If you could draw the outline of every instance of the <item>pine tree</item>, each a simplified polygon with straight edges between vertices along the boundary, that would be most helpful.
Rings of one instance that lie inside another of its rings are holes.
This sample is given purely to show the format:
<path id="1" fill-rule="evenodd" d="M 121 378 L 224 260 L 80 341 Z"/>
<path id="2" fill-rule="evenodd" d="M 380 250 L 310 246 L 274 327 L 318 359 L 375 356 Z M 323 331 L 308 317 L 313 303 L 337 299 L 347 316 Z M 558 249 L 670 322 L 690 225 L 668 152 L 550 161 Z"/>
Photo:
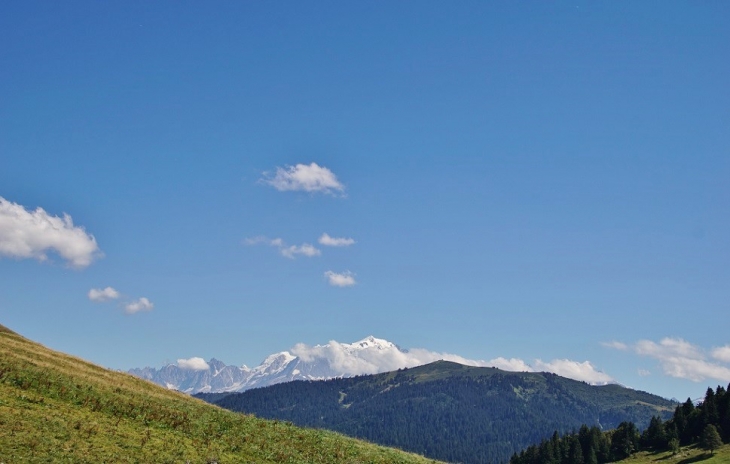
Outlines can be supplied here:
<path id="1" fill-rule="evenodd" d="M 709 450 L 714 455 L 714 450 L 718 448 L 722 445 L 722 441 L 718 432 L 715 426 L 709 423 L 705 428 L 703 432 L 701 437 L 700 444 L 703 448 Z"/>

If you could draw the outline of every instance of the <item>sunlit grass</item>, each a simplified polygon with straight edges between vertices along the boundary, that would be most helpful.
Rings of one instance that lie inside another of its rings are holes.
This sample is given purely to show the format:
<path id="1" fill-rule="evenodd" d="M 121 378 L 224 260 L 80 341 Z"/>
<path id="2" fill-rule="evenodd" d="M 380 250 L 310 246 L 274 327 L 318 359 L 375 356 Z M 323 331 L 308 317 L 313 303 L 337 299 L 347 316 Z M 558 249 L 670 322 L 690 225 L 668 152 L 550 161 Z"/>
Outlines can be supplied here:
<path id="1" fill-rule="evenodd" d="M 298 428 L 288 423 L 264 420 L 223 410 L 183 394 L 167 390 L 148 382 L 125 374 L 104 369 L 77 358 L 53 351 L 6 330 L 0 325 L 0 462 L 9 463 L 42 462 L 130 462 L 182 463 L 187 462 L 324 463 L 416 463 L 435 462 L 419 456 L 370 444 L 330 432 Z"/>
<path id="2" fill-rule="evenodd" d="M 712 454 L 708 451 L 702 449 L 696 446 L 682 447 L 680 451 L 676 455 L 669 451 L 656 453 L 648 452 L 641 452 L 619 462 L 629 464 L 649 464 L 653 463 L 660 464 L 685 464 L 696 463 L 711 464 L 730 463 L 730 445 L 725 445 Z"/>

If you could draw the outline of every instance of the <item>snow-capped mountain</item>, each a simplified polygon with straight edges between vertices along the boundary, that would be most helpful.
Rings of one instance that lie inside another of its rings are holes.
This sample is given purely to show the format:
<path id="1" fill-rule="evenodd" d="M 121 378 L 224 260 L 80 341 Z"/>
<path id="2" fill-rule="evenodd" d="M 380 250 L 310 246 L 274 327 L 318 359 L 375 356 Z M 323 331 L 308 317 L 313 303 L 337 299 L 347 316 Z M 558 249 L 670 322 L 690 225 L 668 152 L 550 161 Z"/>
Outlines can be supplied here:
<path id="1" fill-rule="evenodd" d="M 131 369 L 129 373 L 169 388 L 192 394 L 200 392 L 210 393 L 243 391 L 248 389 L 296 380 L 317 380 L 379 373 L 414 367 L 441 360 L 450 361 L 470 366 L 495 367 L 510 371 L 545 371 L 597 385 L 616 382 L 613 378 L 597 369 L 588 361 L 580 362 L 564 359 L 557 359 L 546 363 L 538 359 L 532 366 L 520 359 L 499 357 L 488 361 L 468 359 L 454 354 L 440 353 L 418 348 L 403 350 L 389 341 L 370 336 L 362 340 L 350 344 L 331 341 L 324 345 L 309 346 L 299 343 L 289 350 L 270 355 L 257 367 L 227 365 L 215 358 L 207 362 L 201 358 L 180 359 L 159 369 L 148 367 L 141 369 Z"/>
<path id="2" fill-rule="evenodd" d="M 235 392 L 295 380 L 319 380 L 382 372 L 403 367 L 410 367 L 421 364 L 408 357 L 407 353 L 391 342 L 371 336 L 351 344 L 343 344 L 333 341 L 325 345 L 308 346 L 303 344 L 298 344 L 290 350 L 270 355 L 258 366 L 253 368 L 228 365 L 214 358 L 208 362 L 196 357 L 197 365 L 193 366 L 186 360 L 180 360 L 175 364 L 169 364 L 159 369 L 150 367 L 131 369 L 129 373 L 169 388 L 192 394 L 200 392 Z M 398 359 L 397 366 L 390 362 L 381 362 Z"/>

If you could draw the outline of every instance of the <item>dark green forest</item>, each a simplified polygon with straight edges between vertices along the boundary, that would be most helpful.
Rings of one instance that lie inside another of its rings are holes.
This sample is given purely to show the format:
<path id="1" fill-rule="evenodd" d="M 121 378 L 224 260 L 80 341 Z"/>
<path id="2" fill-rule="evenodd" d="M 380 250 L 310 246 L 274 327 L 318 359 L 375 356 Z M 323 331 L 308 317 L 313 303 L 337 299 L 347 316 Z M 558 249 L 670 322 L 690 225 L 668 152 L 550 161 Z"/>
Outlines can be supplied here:
<path id="1" fill-rule="evenodd" d="M 551 436 L 555 430 L 564 435 L 585 423 L 608 429 L 628 420 L 645 428 L 654 416 L 669 418 L 676 404 L 657 396 L 632 390 L 616 385 L 594 386 L 547 373 L 521 373 L 504 371 L 494 368 L 477 368 L 442 361 L 428 365 L 385 374 L 319 381 L 300 381 L 284 383 L 207 400 L 228 409 L 254 414 L 260 417 L 290 421 L 298 425 L 329 429 L 374 442 L 423 454 L 429 457 L 452 462 L 473 463 L 507 462 L 514 453 Z"/>
<path id="2" fill-rule="evenodd" d="M 656 451 L 671 450 L 676 452 L 680 446 L 696 444 L 712 452 L 723 443 L 730 443 L 730 384 L 727 389 L 719 385 L 715 390 L 708 388 L 702 403 L 696 407 L 690 399 L 676 407 L 673 416 L 668 420 L 664 421 L 661 416 L 654 416 L 640 434 L 640 428 L 634 422 L 628 421 L 622 422 L 616 429 L 605 432 L 594 426 L 590 427 L 584 425 L 576 432 L 561 436 L 558 431 L 554 432 L 551 438 L 543 440 L 537 445 L 530 446 L 518 454 L 513 455 L 509 464 L 598 464 L 622 460 L 639 451 Z"/>

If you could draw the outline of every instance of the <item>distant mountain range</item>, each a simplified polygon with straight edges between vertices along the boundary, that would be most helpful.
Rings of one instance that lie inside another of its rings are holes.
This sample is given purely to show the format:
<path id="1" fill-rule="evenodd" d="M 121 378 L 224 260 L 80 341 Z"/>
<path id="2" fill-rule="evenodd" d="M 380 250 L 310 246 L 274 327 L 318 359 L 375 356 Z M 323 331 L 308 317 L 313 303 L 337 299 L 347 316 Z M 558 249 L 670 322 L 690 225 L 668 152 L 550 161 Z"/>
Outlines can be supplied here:
<path id="1" fill-rule="evenodd" d="M 296 380 L 319 380 L 381 373 L 419 366 L 441 360 L 455 362 L 463 365 L 485 367 L 497 367 L 505 370 L 526 372 L 545 371 L 551 372 L 595 385 L 603 385 L 614 382 L 611 377 L 595 369 L 587 362 L 580 363 L 567 360 L 557 360 L 552 363 L 543 363 L 537 359 L 536 366 L 532 367 L 520 360 L 499 358 L 488 361 L 467 359 L 454 354 L 440 353 L 418 348 L 405 350 L 386 340 L 370 336 L 351 344 L 332 341 L 326 344 L 312 346 L 297 344 L 289 350 L 269 355 L 258 367 L 228 365 L 214 358 L 207 362 L 201 358 L 180 359 L 159 369 L 151 367 L 130 369 L 129 373 L 166 387 L 191 394 L 200 393 L 223 393 L 241 391 Z"/>
<path id="2" fill-rule="evenodd" d="M 352 344 L 332 342 L 307 349 L 306 355 L 302 349 L 296 354 L 286 351 L 269 355 L 259 366 L 253 368 L 228 365 L 214 358 L 206 363 L 200 358 L 196 364 L 179 361 L 177 364 L 169 364 L 159 369 L 150 367 L 130 369 L 129 373 L 138 377 L 149 380 L 163 386 L 191 394 L 202 392 L 206 393 L 235 392 L 297 380 L 322 380 L 341 377 L 349 377 L 362 373 L 375 373 L 416 365 L 413 359 L 405 356 L 406 352 L 388 341 L 370 336 Z M 376 358 L 391 357 L 395 353 L 403 354 L 402 363 L 394 365 L 390 363 L 378 363 Z M 336 356 L 331 356 L 332 352 L 336 352 Z"/>
<path id="3" fill-rule="evenodd" d="M 297 425 L 329 429 L 377 443 L 419 453 L 434 459 L 472 464 L 507 462 L 512 454 L 553 434 L 575 431 L 583 424 L 608 430 L 617 427 L 622 421 L 631 421 L 641 428 L 645 427 L 653 416 L 670 417 L 677 403 L 648 393 L 632 390 L 616 384 L 595 386 L 549 373 L 511 372 L 494 368 L 466 366 L 446 361 L 439 361 L 428 365 L 381 374 L 317 381 L 295 381 L 237 393 L 195 395 L 222 407 L 266 418 L 290 421 Z"/>

